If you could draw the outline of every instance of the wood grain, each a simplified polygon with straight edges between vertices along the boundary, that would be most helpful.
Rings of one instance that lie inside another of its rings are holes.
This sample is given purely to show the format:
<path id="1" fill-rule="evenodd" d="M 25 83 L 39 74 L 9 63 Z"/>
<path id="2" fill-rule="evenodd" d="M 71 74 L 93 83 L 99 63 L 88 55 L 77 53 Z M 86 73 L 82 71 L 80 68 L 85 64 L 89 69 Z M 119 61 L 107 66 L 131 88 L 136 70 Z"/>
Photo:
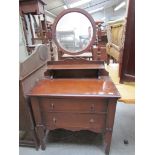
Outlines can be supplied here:
<path id="1" fill-rule="evenodd" d="M 72 96 L 77 97 L 81 96 L 90 97 L 113 97 L 120 98 L 120 95 L 112 81 L 108 78 L 110 77 L 104 77 L 105 79 L 64 79 L 48 79 L 40 80 L 37 85 L 33 88 L 30 94 L 27 95 L 32 96 L 53 96 L 57 97 L 68 96 Z"/>

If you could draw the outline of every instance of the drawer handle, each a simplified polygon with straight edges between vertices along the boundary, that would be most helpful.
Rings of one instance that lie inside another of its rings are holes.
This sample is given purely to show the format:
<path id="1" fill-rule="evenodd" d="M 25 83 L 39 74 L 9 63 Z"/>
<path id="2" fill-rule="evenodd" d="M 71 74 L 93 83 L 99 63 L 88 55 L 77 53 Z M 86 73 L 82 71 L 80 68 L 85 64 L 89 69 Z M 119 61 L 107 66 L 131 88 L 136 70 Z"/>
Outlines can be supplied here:
<path id="1" fill-rule="evenodd" d="M 56 123 L 56 119 L 57 118 L 53 117 L 53 123 Z"/>
<path id="2" fill-rule="evenodd" d="M 52 102 L 51 107 L 53 110 L 54 108 L 54 104 Z"/>
<path id="3" fill-rule="evenodd" d="M 91 119 L 90 120 L 90 121 L 88 122 L 93 123 L 95 122 L 93 118 Z"/>
<path id="4" fill-rule="evenodd" d="M 95 107 L 93 103 L 91 106 L 91 111 L 94 111 L 95 109 Z"/>

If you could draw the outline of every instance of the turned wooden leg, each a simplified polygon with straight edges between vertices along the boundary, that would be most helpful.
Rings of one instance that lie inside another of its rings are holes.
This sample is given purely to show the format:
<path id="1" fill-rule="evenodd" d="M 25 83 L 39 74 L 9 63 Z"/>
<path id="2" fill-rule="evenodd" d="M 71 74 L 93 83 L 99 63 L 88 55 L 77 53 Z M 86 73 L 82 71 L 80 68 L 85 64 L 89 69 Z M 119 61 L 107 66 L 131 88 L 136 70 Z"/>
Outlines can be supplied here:
<path id="1" fill-rule="evenodd" d="M 111 143 L 112 137 L 113 128 L 115 115 L 116 105 L 116 100 L 110 100 L 108 106 L 108 111 L 106 123 L 106 128 L 104 137 L 104 141 L 103 144 L 104 142 L 104 146 L 105 154 L 108 155 L 109 155 Z"/>
<path id="2" fill-rule="evenodd" d="M 37 125 L 36 130 L 40 143 L 42 151 L 43 150 L 47 149 L 46 148 L 45 137 L 44 139 L 45 135 L 44 126 L 42 125 Z"/>

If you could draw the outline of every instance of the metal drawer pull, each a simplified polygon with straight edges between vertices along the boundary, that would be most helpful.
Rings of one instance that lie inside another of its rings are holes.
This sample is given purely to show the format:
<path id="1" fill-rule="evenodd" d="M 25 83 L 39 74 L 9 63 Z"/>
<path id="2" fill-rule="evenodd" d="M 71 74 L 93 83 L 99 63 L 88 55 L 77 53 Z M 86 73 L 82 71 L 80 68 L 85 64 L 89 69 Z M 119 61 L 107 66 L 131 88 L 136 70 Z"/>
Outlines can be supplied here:
<path id="1" fill-rule="evenodd" d="M 56 123 L 56 119 L 57 118 L 53 117 L 53 122 Z"/>
<path id="2" fill-rule="evenodd" d="M 90 123 L 94 123 L 94 119 L 92 119 L 94 118 L 90 119 L 89 123 L 90 121 Z"/>
<path id="3" fill-rule="evenodd" d="M 53 110 L 54 108 L 54 104 L 52 102 L 51 107 Z"/>

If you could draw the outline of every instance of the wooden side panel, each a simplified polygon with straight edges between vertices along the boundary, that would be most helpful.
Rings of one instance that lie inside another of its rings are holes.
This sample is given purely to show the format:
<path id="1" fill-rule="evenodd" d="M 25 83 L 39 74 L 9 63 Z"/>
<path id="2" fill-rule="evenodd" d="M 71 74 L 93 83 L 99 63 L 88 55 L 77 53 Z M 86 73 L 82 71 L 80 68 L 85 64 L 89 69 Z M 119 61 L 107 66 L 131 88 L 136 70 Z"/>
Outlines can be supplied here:
<path id="1" fill-rule="evenodd" d="M 119 73 L 120 75 L 120 81 L 121 83 L 125 81 L 134 81 L 135 79 L 135 0 L 129 0 L 129 5 L 127 21 L 126 30 L 125 38 L 124 49 L 122 52 L 121 57 Z"/>
<path id="2" fill-rule="evenodd" d="M 31 126 L 30 119 L 30 117 L 28 113 L 28 109 L 25 97 L 24 96 L 23 89 L 21 81 L 19 83 L 19 129 L 22 130 L 28 130 L 26 131 L 30 130 Z"/>

